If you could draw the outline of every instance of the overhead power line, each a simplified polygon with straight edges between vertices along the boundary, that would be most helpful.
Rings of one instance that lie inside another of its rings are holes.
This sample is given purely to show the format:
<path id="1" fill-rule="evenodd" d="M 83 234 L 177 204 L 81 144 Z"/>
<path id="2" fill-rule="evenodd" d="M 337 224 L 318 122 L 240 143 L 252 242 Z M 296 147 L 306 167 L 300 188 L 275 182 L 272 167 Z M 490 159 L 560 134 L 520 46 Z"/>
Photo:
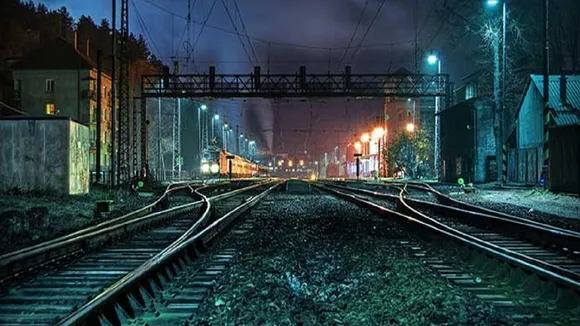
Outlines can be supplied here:
<path id="1" fill-rule="evenodd" d="M 144 21 L 134 1 L 135 0 L 131 0 L 131 2 L 134 8 L 137 15 L 137 19 L 139 24 L 142 31 L 149 39 L 152 46 L 156 53 L 156 56 L 159 57 L 161 56 L 161 52 L 159 50 Z"/>
<path id="2" fill-rule="evenodd" d="M 251 63 L 252 61 L 252 59 L 248 52 L 248 51 L 243 40 L 242 39 L 240 34 L 227 6 L 224 0 L 221 0 L 221 2 L 226 12 L 239 40 L 242 46 L 244 51 L 248 58 Z"/>
<path id="3" fill-rule="evenodd" d="M 259 59 L 255 52 L 254 47 L 249 36 L 248 35 L 247 29 L 246 29 L 243 17 L 242 18 L 241 12 L 238 6 L 237 0 L 234 0 L 234 2 L 235 8 L 239 17 L 241 21 L 242 27 L 244 31 L 246 38 L 247 39 L 251 49 L 253 55 L 256 61 L 257 65 L 259 65 Z"/>
<path id="4" fill-rule="evenodd" d="M 249 35 L 247 37 L 257 42 L 273 45 L 292 47 L 323 51 L 336 50 L 343 50 L 347 47 L 326 47 L 302 44 L 267 40 Z M 411 44 L 415 42 L 414 38 L 413 40 L 391 42 L 385 43 L 380 43 L 365 45 L 361 45 L 360 48 L 375 48 L 388 47 L 392 45 L 403 44 Z M 207 24 L 207 20 L 202 22 L 191 19 L 192 23 L 205 26 L 205 27 L 223 32 L 228 34 L 237 36 L 237 32 L 221 27 Z M 166 13 L 187 21 L 187 17 L 169 10 L 149 0 L 140 0 Z"/>
<path id="5" fill-rule="evenodd" d="M 337 69 L 341 66 L 350 48 L 363 19 L 365 11 L 368 6 L 370 0 L 366 0 L 364 7 L 360 15 L 356 26 L 353 32 L 345 50 L 342 57 L 337 66 Z"/>
<path id="6" fill-rule="evenodd" d="M 380 4 L 377 10 L 375 15 L 372 20 L 365 32 L 355 51 L 351 57 L 350 63 L 352 63 L 357 54 L 361 47 L 368 34 L 372 28 L 375 22 L 381 11 L 383 6 L 386 2 L 386 0 L 383 0 Z"/>

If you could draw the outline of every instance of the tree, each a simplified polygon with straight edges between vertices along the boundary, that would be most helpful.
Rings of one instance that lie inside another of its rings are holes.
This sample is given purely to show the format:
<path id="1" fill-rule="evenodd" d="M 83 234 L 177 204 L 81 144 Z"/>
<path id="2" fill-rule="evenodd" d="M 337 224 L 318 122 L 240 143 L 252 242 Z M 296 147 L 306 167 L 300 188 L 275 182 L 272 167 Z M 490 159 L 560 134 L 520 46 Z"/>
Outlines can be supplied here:
<path id="1" fill-rule="evenodd" d="M 421 128 L 412 132 L 404 132 L 398 135 L 393 141 L 389 143 L 385 152 L 385 156 L 390 174 L 393 175 L 399 172 L 403 172 L 412 179 L 426 177 L 429 172 L 429 167 L 428 162 L 432 156 L 433 152 L 431 134 Z"/>

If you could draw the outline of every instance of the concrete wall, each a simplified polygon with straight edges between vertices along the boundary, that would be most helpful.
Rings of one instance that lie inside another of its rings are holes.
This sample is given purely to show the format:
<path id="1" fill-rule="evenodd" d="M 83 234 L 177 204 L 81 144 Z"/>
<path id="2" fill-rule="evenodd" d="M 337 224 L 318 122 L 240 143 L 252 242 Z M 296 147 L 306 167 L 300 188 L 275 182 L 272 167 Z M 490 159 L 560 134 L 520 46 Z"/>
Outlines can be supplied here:
<path id="1" fill-rule="evenodd" d="M 84 185 L 82 175 L 88 175 L 88 161 L 84 169 L 82 156 L 88 156 L 88 127 L 72 122 L 68 119 L 60 119 L 48 118 L 46 119 L 14 119 L 0 120 L 0 190 L 5 190 L 17 187 L 26 191 L 38 190 L 43 191 L 52 191 L 65 194 L 88 192 L 88 183 Z M 74 151 L 75 162 L 74 173 L 70 173 L 71 161 L 70 143 L 73 137 L 77 145 Z M 76 184 L 71 186 L 70 175 L 75 175 Z M 74 129 L 75 136 L 71 137 L 71 133 Z"/>
<path id="2" fill-rule="evenodd" d="M 69 139 L 69 194 L 79 194 L 88 193 L 90 180 L 89 165 L 89 149 L 90 143 L 89 130 L 90 129 L 83 125 L 73 121 L 69 121 L 70 125 L 69 130 L 70 134 Z"/>
<path id="3" fill-rule="evenodd" d="M 495 138 L 493 130 L 493 108 L 491 102 L 484 100 L 476 100 L 475 105 L 477 123 L 475 127 L 477 131 L 476 134 L 476 149 L 474 165 L 475 174 L 474 177 L 476 182 L 488 182 L 493 181 L 487 170 L 488 168 L 486 164 L 488 156 L 495 156 L 496 154 Z"/>

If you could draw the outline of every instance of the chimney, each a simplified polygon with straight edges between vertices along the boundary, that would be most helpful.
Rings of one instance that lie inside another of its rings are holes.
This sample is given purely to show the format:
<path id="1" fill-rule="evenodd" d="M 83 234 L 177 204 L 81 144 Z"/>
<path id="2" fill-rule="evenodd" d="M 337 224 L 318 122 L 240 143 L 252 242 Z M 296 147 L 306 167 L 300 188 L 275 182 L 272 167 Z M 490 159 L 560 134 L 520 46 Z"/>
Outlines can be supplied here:
<path id="1" fill-rule="evenodd" d="M 77 31 L 75 31 L 74 34 L 74 45 L 75 49 L 79 50 L 78 49 L 78 42 L 77 35 Z"/>
<path id="2" fill-rule="evenodd" d="M 90 39 L 87 39 L 86 42 L 86 53 L 87 57 L 91 58 L 90 57 Z"/>
<path id="3" fill-rule="evenodd" d="M 560 97 L 561 103 L 563 106 L 567 104 L 567 80 L 565 75 L 564 72 L 562 72 L 560 78 Z"/>

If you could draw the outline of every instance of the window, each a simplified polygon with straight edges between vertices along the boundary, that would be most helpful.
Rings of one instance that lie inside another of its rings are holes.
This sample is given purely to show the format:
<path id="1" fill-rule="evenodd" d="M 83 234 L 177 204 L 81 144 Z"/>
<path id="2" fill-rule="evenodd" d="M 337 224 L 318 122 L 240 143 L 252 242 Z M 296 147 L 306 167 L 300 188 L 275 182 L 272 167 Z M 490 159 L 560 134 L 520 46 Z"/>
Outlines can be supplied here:
<path id="1" fill-rule="evenodd" d="M 51 103 L 47 103 L 46 106 L 46 114 L 49 115 L 54 115 L 56 114 L 55 105 Z"/>
<path id="2" fill-rule="evenodd" d="M 55 86 L 55 80 L 53 79 L 46 79 L 45 84 L 45 91 L 50 93 L 54 92 Z"/>
<path id="3" fill-rule="evenodd" d="M 15 99 L 19 99 L 20 98 L 22 85 L 21 84 L 21 80 L 14 80 L 14 93 Z"/>
<path id="4" fill-rule="evenodd" d="M 476 94 L 476 90 L 474 85 L 472 84 L 470 84 L 466 86 L 466 92 L 465 99 L 467 100 L 473 98 L 477 96 Z"/>

